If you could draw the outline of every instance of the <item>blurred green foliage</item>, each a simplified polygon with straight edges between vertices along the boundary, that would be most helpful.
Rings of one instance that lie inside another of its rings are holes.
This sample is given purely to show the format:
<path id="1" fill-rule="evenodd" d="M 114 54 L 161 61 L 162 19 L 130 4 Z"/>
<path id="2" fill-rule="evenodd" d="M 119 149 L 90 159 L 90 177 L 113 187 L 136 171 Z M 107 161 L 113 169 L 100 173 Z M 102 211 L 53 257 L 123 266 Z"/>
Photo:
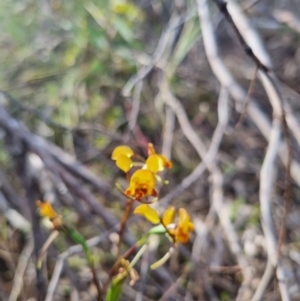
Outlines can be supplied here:
<path id="1" fill-rule="evenodd" d="M 241 209 L 246 203 L 246 202 L 245 198 L 241 196 L 234 200 L 230 207 L 230 221 L 234 223 L 239 215 L 239 212 Z"/>
<path id="2" fill-rule="evenodd" d="M 220 300 L 223 301 L 227 301 L 231 300 L 230 294 L 228 292 L 224 291 L 222 291 L 220 295 Z"/>
<path id="3" fill-rule="evenodd" d="M 0 42 L 2 46 L 0 50 L 0 89 L 7 91 L 16 97 L 42 111 L 54 121 L 68 127 L 76 127 L 80 122 L 89 121 L 95 119 L 107 127 L 114 128 L 118 125 L 119 121 L 117 117 L 122 116 L 124 110 L 122 102 L 118 99 L 118 93 L 132 73 L 136 71 L 135 52 L 142 48 L 138 30 L 142 25 L 144 18 L 143 12 L 132 1 L 120 0 L 108 1 L 104 0 L 90 1 L 62 1 L 58 0 L 44 1 L 22 0 L 3 0 L 0 4 L 0 26 L 3 30 L 0 36 Z M 56 142 L 71 151 L 70 137 L 61 137 L 62 133 L 54 133 Z M 103 146 L 106 141 L 100 140 L 95 144 Z"/>

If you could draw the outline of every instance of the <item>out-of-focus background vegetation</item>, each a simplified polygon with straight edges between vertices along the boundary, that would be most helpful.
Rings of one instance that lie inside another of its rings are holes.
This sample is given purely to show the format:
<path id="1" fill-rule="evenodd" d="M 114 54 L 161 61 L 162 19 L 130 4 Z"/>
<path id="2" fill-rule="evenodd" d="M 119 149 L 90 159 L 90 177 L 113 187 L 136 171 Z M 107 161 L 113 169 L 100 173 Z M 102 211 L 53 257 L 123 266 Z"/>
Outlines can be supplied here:
<path id="1" fill-rule="evenodd" d="M 37 245 L 30 248 L 30 225 L 37 225 L 31 220 L 35 205 L 29 209 L 32 196 L 51 200 L 59 212 L 88 239 L 104 233 L 110 234 L 92 249 L 97 265 L 100 279 L 104 282 L 115 258 L 116 242 L 112 225 L 121 219 L 125 201 L 114 187 L 116 181 L 126 186 L 125 178 L 110 159 L 111 151 L 119 144 L 128 144 L 138 153 L 145 155 L 148 142 L 152 142 L 158 151 L 170 157 L 174 165 L 164 176 L 170 183 L 159 190 L 161 197 L 168 196 L 201 162 L 196 149 L 188 140 L 185 129 L 167 99 L 171 96 L 178 102 L 196 134 L 208 149 L 218 121 L 218 101 L 220 85 L 207 59 L 196 1 L 172 0 L 97 0 L 93 1 L 27 0 L 1 0 L 0 5 L 0 69 L 1 109 L 28 128 L 30 132 L 15 132 L 16 138 L 8 135 L 5 126 L 1 126 L 0 147 L 0 300 L 40 300 L 53 276 L 59 254 L 66 251 L 72 244 L 63 237 L 58 237 L 49 253 L 42 275 L 36 275 L 35 256 Z M 169 247 L 158 243 L 137 268 L 142 279 L 132 287 L 125 285 L 123 300 L 235 300 L 243 280 L 236 254 L 231 248 L 222 224 L 211 209 L 212 174 L 205 170 L 193 183 L 168 200 L 168 204 L 184 207 L 191 213 L 197 229 L 189 244 L 177 249 L 166 266 L 155 273 L 146 271 L 147 265 L 163 255 Z M 267 248 L 260 218 L 259 175 L 268 143 L 262 131 L 246 112 L 240 126 L 235 128 L 242 112 L 235 111 L 234 99 L 229 98 L 229 120 L 215 161 L 223 175 L 223 197 L 228 220 L 237 236 L 241 254 L 252 268 L 252 277 L 244 300 L 250 300 L 262 278 L 267 260 Z M 300 3 L 296 0 L 240 0 L 238 4 L 262 39 L 277 74 L 292 86 L 299 86 L 300 66 Z M 255 65 L 244 52 L 233 31 L 212 1 L 208 1 L 220 56 L 239 85 L 247 91 L 255 71 Z M 95 292 L 83 253 L 69 255 L 55 288 L 53 300 L 95 300 Z M 298 301 L 300 291 L 299 282 L 299 187 L 293 181 L 286 225 L 286 247 L 283 253 L 290 296 Z M 285 168 L 279 160 L 275 173 L 276 181 L 272 194 L 272 215 L 275 225 L 275 233 L 279 233 L 284 210 Z M 252 95 L 269 123 L 272 119 L 272 108 L 260 81 L 256 79 Z M 299 95 L 282 83 L 283 98 L 289 103 L 295 118 L 299 119 Z M 275 275 L 266 287 L 263 300 L 282 300 Z M 33 133 L 47 140 L 50 152 L 43 154 L 29 144 Z M 128 224 L 131 235 L 136 238 L 149 227 L 147 222 L 137 219 Z M 30 184 L 25 185 L 29 173 L 36 182 L 40 192 L 30 193 Z M 17 297 L 12 294 L 18 272 L 23 286 Z M 297 139 L 292 137 L 293 158 L 299 162 L 299 147 Z M 44 240 L 49 234 L 47 227 L 40 226 L 38 239 Z M 79 172 L 70 171 L 63 162 L 79 167 Z M 44 288 L 36 289 L 36 279 L 42 279 Z M 51 154 L 58 166 L 45 161 Z M 90 172 L 95 178 L 85 178 L 80 172 Z M 73 186 L 67 181 L 69 174 L 77 181 Z M 87 200 L 90 195 L 102 208 Z M 101 217 L 94 208 L 106 210 Z M 87 194 L 82 193 L 75 186 L 84 188 Z M 138 73 L 141 81 L 133 82 Z M 205 237 L 204 242 L 196 238 Z M 200 230 L 209 231 L 204 235 Z"/>

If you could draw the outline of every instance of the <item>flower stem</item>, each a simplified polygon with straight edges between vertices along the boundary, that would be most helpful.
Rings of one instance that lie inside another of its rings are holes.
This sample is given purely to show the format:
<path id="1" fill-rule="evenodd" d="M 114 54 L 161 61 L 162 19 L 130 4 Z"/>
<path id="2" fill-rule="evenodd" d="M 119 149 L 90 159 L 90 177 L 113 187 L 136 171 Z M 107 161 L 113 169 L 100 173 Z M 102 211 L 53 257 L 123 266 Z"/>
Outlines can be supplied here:
<path id="1" fill-rule="evenodd" d="M 119 257 L 120 253 L 121 245 L 122 241 L 122 237 L 125 229 L 126 223 L 130 215 L 132 209 L 133 201 L 132 199 L 127 199 L 127 201 L 125 211 L 120 224 L 119 236 L 118 247 L 118 253 L 117 257 Z"/>
<path id="2" fill-rule="evenodd" d="M 135 265 L 141 257 L 144 254 L 148 247 L 148 243 L 147 243 L 142 246 L 142 247 L 135 256 L 128 267 L 128 269 L 123 272 L 116 277 L 113 281 L 114 284 L 116 284 L 124 280 L 130 271 Z"/>
<path id="3" fill-rule="evenodd" d="M 120 256 L 114 264 L 110 271 L 109 276 L 109 277 L 104 285 L 104 291 L 106 290 L 112 279 L 115 275 L 122 259 L 126 259 L 140 247 L 146 243 L 149 236 L 149 234 L 148 234 L 144 236 L 132 246 L 121 256 Z"/>

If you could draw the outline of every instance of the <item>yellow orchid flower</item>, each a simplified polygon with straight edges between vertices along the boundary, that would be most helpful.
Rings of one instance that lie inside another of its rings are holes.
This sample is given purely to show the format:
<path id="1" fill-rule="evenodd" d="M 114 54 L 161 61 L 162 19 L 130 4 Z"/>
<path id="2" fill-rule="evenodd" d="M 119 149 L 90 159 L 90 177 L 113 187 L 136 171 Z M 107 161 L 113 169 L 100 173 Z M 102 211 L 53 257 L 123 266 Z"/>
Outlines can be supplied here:
<path id="1" fill-rule="evenodd" d="M 44 217 L 48 217 L 49 219 L 53 219 L 57 217 L 58 217 L 58 215 L 53 208 L 50 202 L 42 202 L 38 200 L 36 203 L 39 209 L 40 214 Z"/>
<path id="2" fill-rule="evenodd" d="M 189 233 L 193 231 L 194 230 L 194 226 L 192 222 L 190 221 L 190 217 L 187 212 L 184 208 L 180 208 L 179 211 L 179 220 L 177 224 L 174 224 L 175 216 L 175 208 L 173 207 L 169 207 L 165 212 L 163 216 L 162 221 L 163 225 L 168 229 L 169 233 L 175 241 L 175 242 L 179 242 L 184 244 L 188 242 L 189 238 Z"/>
<path id="3" fill-rule="evenodd" d="M 178 223 L 174 223 L 175 217 L 175 207 L 169 207 L 164 213 L 162 219 L 161 219 L 159 214 L 157 210 L 146 204 L 138 205 L 134 211 L 134 214 L 139 214 L 145 217 L 149 221 L 154 224 L 162 223 L 167 230 L 168 228 L 168 232 L 174 241 L 176 243 L 180 243 L 184 244 L 188 242 L 189 238 L 190 232 L 194 231 L 194 224 L 191 222 L 190 217 L 187 212 L 184 208 L 179 208 L 179 218 Z"/>
<path id="4" fill-rule="evenodd" d="M 44 217 L 49 218 L 52 223 L 54 229 L 58 230 L 59 231 L 61 230 L 64 224 L 62 217 L 54 210 L 50 202 L 42 202 L 38 200 L 36 203 L 37 206 L 39 210 L 40 215 Z"/>
<path id="5" fill-rule="evenodd" d="M 131 158 L 132 157 L 134 153 L 132 149 L 129 147 L 125 145 L 120 145 L 122 146 L 117 146 L 113 151 L 111 158 L 112 160 L 116 161 L 116 165 L 122 170 L 126 173 L 128 172 L 133 165 Z"/>
<path id="6" fill-rule="evenodd" d="M 123 154 L 130 158 L 134 154 L 133 150 L 129 147 L 125 145 L 120 145 L 122 146 L 118 146 L 113 150 L 112 157 L 111 155 L 112 160 L 117 160 L 118 156 L 121 154 Z"/>
<path id="7" fill-rule="evenodd" d="M 148 146 L 148 154 L 149 156 L 147 160 L 146 161 L 145 168 L 153 172 L 154 173 L 156 173 L 164 170 L 164 168 L 171 168 L 172 166 L 172 162 L 165 157 L 164 155 L 160 154 L 156 154 L 154 147 L 152 143 L 149 143 Z"/>
<path id="8" fill-rule="evenodd" d="M 193 231 L 194 231 L 194 224 L 190 221 L 190 217 L 187 212 L 184 208 L 180 208 L 179 211 L 179 220 L 175 228 L 176 229 L 170 229 L 169 231 L 171 235 L 174 235 L 175 242 L 179 242 L 184 244 L 188 242 L 189 238 L 189 233 Z M 164 225 L 167 227 L 168 229 L 168 225 Z"/>
<path id="9" fill-rule="evenodd" d="M 147 159 L 145 164 L 145 168 L 149 170 L 155 174 L 156 173 L 164 170 L 164 164 L 162 159 L 159 155 L 155 154 L 151 154 Z"/>
<path id="10" fill-rule="evenodd" d="M 167 228 L 167 225 L 174 223 L 175 215 L 175 207 L 172 206 L 170 207 L 164 212 L 162 220 L 162 222 Z"/>
<path id="11" fill-rule="evenodd" d="M 156 154 L 156 152 L 153 144 L 152 143 L 148 143 L 148 156 L 153 155 L 151 154 Z"/>
<path id="12" fill-rule="evenodd" d="M 154 224 L 159 224 L 160 222 L 160 216 L 157 210 L 146 204 L 142 204 L 138 206 L 137 206 L 134 211 L 134 212 L 132 213 L 141 215 L 143 216 L 149 221 Z"/>
<path id="13" fill-rule="evenodd" d="M 133 163 L 131 159 L 125 155 L 124 154 L 120 154 L 117 159 L 116 162 L 117 167 L 122 170 L 126 173 L 130 170 L 133 165 Z"/>
<path id="14" fill-rule="evenodd" d="M 142 169 L 138 169 L 140 170 L 135 171 L 130 180 L 129 186 L 125 192 L 126 195 L 131 196 L 136 198 L 134 199 L 140 200 L 144 197 L 151 196 L 157 196 L 157 193 L 155 189 L 155 178 L 152 172 L 148 170 Z"/>

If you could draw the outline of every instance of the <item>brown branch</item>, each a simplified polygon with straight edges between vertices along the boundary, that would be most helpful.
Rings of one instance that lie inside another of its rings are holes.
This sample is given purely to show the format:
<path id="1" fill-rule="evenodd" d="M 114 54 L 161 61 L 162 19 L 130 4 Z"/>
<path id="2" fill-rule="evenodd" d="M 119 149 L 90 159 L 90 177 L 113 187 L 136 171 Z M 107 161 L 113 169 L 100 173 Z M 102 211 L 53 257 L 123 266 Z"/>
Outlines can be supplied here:
<path id="1" fill-rule="evenodd" d="M 251 96 L 254 90 L 256 80 L 257 76 L 258 69 L 256 66 L 255 71 L 252 80 L 251 80 L 249 88 L 247 94 L 245 102 L 244 108 L 235 127 L 237 129 L 239 129 L 243 122 L 247 112 L 247 108 L 249 103 L 251 99 Z"/>
<path id="2" fill-rule="evenodd" d="M 263 71 L 267 73 L 268 72 L 270 71 L 270 68 L 257 57 L 254 53 L 252 49 L 247 43 L 233 20 L 227 8 L 227 2 L 226 2 L 222 0 L 212 0 L 216 5 L 226 20 L 231 26 L 244 51 L 253 61 L 258 68 L 258 69 Z"/>
<path id="3" fill-rule="evenodd" d="M 280 239 L 277 246 L 280 251 L 280 249 L 284 239 L 284 231 L 288 206 L 291 192 L 291 170 L 292 152 L 291 137 L 287 123 L 283 100 L 277 78 L 274 72 L 267 67 L 266 63 L 262 63 L 262 59 L 269 61 L 268 56 L 264 50 L 260 46 L 259 39 L 235 1 L 230 1 L 233 16 L 232 17 L 227 9 L 227 3 L 221 0 L 213 0 L 225 18 L 231 26 L 244 50 L 247 55 L 252 59 L 260 73 L 261 79 L 273 108 L 273 127 L 272 132 L 279 129 L 274 129 L 276 119 L 280 118 L 279 126 L 283 126 L 284 135 L 286 140 L 287 149 L 286 170 L 286 177 L 284 198 L 285 200 L 285 212 L 284 214 L 280 232 L 281 240 Z M 281 280 L 283 276 L 283 271 L 280 265 L 273 259 L 273 265 L 278 264 L 277 271 L 277 276 L 279 279 L 279 287 L 281 291 L 282 298 L 289 301 L 289 297 L 286 286 Z M 259 47 L 256 49 L 260 55 L 261 59 L 256 55 L 254 53 L 252 49 L 245 40 L 245 39 L 251 35 L 253 41 L 252 44 Z M 277 242 L 271 246 L 273 249 Z M 268 256 L 273 256 L 270 252 Z M 235 18 L 238 20 L 236 25 Z M 277 140 L 280 141 L 279 135 Z M 265 228 L 264 232 L 268 233 Z M 279 142 L 278 143 L 278 150 L 279 148 Z"/>
<path id="4" fill-rule="evenodd" d="M 22 180 L 24 187 L 26 191 L 26 196 L 27 204 L 30 210 L 31 220 L 33 230 L 34 252 L 36 261 L 37 260 L 39 252 L 43 245 L 44 237 L 40 229 L 39 218 L 36 211 L 35 202 L 36 200 L 41 198 L 41 193 L 39 188 L 38 181 L 29 169 L 28 154 L 28 149 L 26 145 L 22 141 L 15 137 L 7 134 L 6 138 L 6 142 L 11 154 L 15 161 L 17 172 L 20 176 Z M 38 301 L 44 301 L 46 294 L 46 280 L 43 274 L 42 270 L 36 267 L 36 287 L 38 295 Z"/>
<path id="5" fill-rule="evenodd" d="M 231 26 L 237 37 L 245 52 L 252 60 L 255 64 L 257 69 L 261 71 L 262 82 L 267 92 L 275 114 L 277 114 L 281 117 L 284 135 L 287 147 L 287 153 L 286 174 L 284 198 L 285 202 L 284 209 L 284 213 L 279 235 L 280 239 L 278 245 L 279 251 L 285 239 L 285 229 L 287 212 L 290 201 L 291 189 L 291 173 L 292 149 L 291 136 L 287 121 L 282 94 L 278 85 L 278 81 L 274 72 L 256 55 L 254 53 L 252 49 L 245 40 L 246 33 L 242 33 L 234 21 L 227 8 L 227 3 L 222 0 L 211 0 L 216 4 L 220 11 Z M 233 0 L 231 4 L 235 10 L 237 16 L 238 16 L 242 23 L 248 25 L 247 29 L 252 35 L 256 37 L 256 34 L 242 14 L 237 5 Z M 260 49 L 261 54 L 265 52 Z M 267 60 L 269 56 L 265 55 L 266 59 Z"/>
<path id="6" fill-rule="evenodd" d="M 0 173 L 0 188 L 1 190 L 12 207 L 12 208 L 16 209 L 20 212 L 26 217 L 28 218 L 30 214 L 28 208 L 25 206 L 23 206 L 25 199 L 15 191 L 8 181 L 5 175 L 1 172 Z"/>

